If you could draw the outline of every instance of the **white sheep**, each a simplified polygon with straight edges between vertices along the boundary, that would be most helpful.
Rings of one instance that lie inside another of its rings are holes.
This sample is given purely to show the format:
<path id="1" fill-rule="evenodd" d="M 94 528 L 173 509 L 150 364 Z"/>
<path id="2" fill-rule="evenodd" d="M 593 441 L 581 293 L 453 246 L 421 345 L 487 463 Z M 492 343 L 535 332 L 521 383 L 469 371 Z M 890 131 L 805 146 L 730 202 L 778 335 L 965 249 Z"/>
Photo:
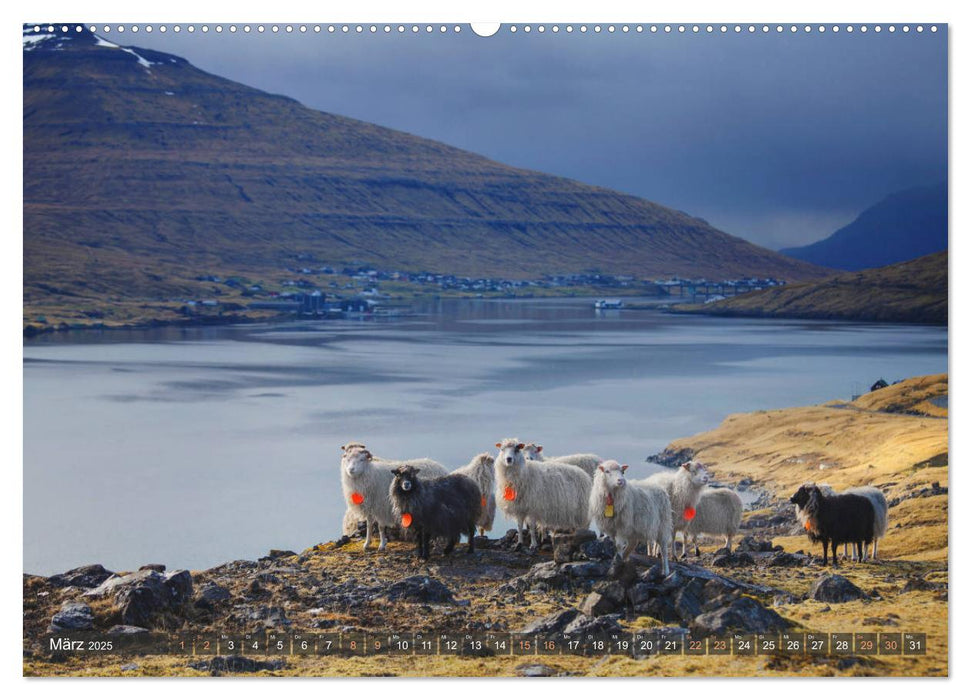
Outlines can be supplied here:
<path id="1" fill-rule="evenodd" d="M 688 522 L 686 532 L 695 548 L 696 556 L 700 554 L 697 543 L 698 534 L 725 536 L 725 547 L 731 552 L 732 540 L 739 529 L 743 507 L 741 499 L 733 490 L 726 488 L 706 488 L 701 491 L 696 507 L 695 517 Z"/>
<path id="2" fill-rule="evenodd" d="M 612 459 L 599 465 L 592 484 L 589 503 L 589 517 L 600 531 L 614 539 L 623 558 L 627 560 L 638 544 L 657 545 L 661 556 L 663 573 L 665 577 L 669 572 L 668 551 L 672 532 L 671 505 L 667 491 L 661 486 L 650 484 L 638 486 L 623 477 L 629 465 L 621 465 Z"/>
<path id="3" fill-rule="evenodd" d="M 479 453 L 468 464 L 455 470 L 453 473 L 463 474 L 473 480 L 479 488 L 482 498 L 482 509 L 477 525 L 481 536 L 488 532 L 493 528 L 496 506 L 494 457 L 489 453 Z"/>
<path id="4" fill-rule="evenodd" d="M 871 558 L 876 560 L 878 547 L 877 545 L 878 539 L 885 536 L 888 524 L 888 505 L 882 490 L 872 486 L 863 486 L 861 487 L 852 487 L 841 493 L 854 494 L 866 497 L 871 502 L 874 512 L 874 536 L 872 554 Z M 829 484 L 816 484 L 809 482 L 803 486 L 817 486 L 826 497 L 838 494 Z M 807 517 L 803 509 L 796 505 L 796 515 L 800 525 L 805 526 Z M 849 559 L 848 545 L 844 543 L 843 557 Z M 862 558 L 866 558 L 865 551 Z"/>
<path id="5" fill-rule="evenodd" d="M 553 457 L 546 457 L 543 453 L 543 446 L 535 443 L 526 443 L 524 449 L 526 459 L 542 462 L 554 462 L 570 464 L 578 467 L 590 476 L 594 477 L 597 469 L 602 460 L 598 455 L 590 453 L 582 453 Z"/>
<path id="6" fill-rule="evenodd" d="M 506 439 L 496 444 L 500 451 L 495 459 L 496 498 L 500 508 L 507 516 L 516 521 L 518 534 L 517 547 L 524 545 L 523 528 L 524 524 L 528 527 L 530 535 L 530 549 L 536 549 L 539 544 L 537 528 L 574 530 L 585 528 L 589 524 L 588 509 L 591 478 L 575 465 L 527 460 L 523 452 L 524 444 L 517 439 Z"/>
<path id="7" fill-rule="evenodd" d="M 632 482 L 639 487 L 648 484 L 662 487 L 668 492 L 672 509 L 672 557 L 677 559 L 676 548 L 677 532 L 684 532 L 689 520 L 694 518 L 701 491 L 709 482 L 709 475 L 704 465 L 695 461 L 690 461 L 673 470 L 668 470 L 652 475 L 648 478 Z M 683 535 L 684 547 L 682 553 L 686 553 L 687 537 Z"/>
<path id="8" fill-rule="evenodd" d="M 885 536 L 888 525 L 888 504 L 885 496 L 881 490 L 872 486 L 863 486 L 849 488 L 843 493 L 854 494 L 866 497 L 873 504 L 874 516 L 874 535 L 871 559 L 877 559 L 878 539 Z M 844 558 L 848 552 L 844 543 Z M 866 559 L 865 547 L 862 558 Z"/>
<path id="9" fill-rule="evenodd" d="M 432 478 L 446 475 L 446 469 L 439 463 L 427 458 L 395 461 L 375 459 L 369 450 L 359 444 L 355 444 L 344 450 L 341 462 L 341 483 L 345 501 L 348 505 L 348 511 L 343 518 L 345 531 L 352 519 L 354 523 L 366 521 L 365 551 L 370 546 L 374 527 L 377 527 L 380 540 L 378 551 L 386 549 L 387 540 L 385 528 L 396 524 L 389 496 L 390 487 L 393 479 L 392 469 L 406 464 L 420 468 L 423 477 Z"/>

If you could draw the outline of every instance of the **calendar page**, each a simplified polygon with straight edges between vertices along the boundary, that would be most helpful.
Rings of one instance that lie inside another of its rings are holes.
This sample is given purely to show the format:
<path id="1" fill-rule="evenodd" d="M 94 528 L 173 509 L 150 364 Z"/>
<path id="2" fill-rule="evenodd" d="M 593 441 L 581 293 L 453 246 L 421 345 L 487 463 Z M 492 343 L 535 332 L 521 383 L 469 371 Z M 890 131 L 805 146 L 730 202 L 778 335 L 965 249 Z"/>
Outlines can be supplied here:
<path id="1" fill-rule="evenodd" d="M 24 676 L 637 677 L 945 676 L 949 675 L 948 24 L 944 22 L 812 23 L 525 22 L 400 22 L 29 22 L 23 25 L 23 667 Z"/>

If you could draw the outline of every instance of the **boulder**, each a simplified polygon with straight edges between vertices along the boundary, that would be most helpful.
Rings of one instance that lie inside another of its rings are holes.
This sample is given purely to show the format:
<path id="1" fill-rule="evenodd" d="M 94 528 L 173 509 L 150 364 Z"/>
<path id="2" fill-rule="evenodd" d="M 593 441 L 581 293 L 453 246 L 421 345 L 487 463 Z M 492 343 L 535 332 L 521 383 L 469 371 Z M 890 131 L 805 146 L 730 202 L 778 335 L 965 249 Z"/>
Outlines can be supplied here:
<path id="1" fill-rule="evenodd" d="M 715 636 L 723 636 L 732 632 L 763 633 L 781 631 L 791 627 L 790 623 L 773 611 L 766 608 L 758 601 L 747 596 L 739 596 L 731 598 L 714 610 L 701 614 L 690 623 L 690 628 L 693 634 Z"/>
<path id="2" fill-rule="evenodd" d="M 593 617 L 615 612 L 624 608 L 626 601 L 626 589 L 622 584 L 616 581 L 597 583 L 593 592 L 589 594 L 579 606 L 580 611 L 584 614 Z"/>
<path id="3" fill-rule="evenodd" d="M 752 555 L 745 551 L 739 551 L 729 554 L 724 554 L 715 558 L 712 562 L 712 566 L 725 567 L 736 567 L 751 566 L 755 564 L 755 560 Z"/>
<path id="4" fill-rule="evenodd" d="M 130 625 L 114 625 L 106 632 L 110 636 L 131 638 L 145 635 L 150 633 L 150 630 L 146 628 Z"/>
<path id="5" fill-rule="evenodd" d="M 821 576 L 813 583 L 809 592 L 809 597 L 818 601 L 833 603 L 840 603 L 867 597 L 866 593 L 846 578 L 837 574 Z"/>
<path id="6" fill-rule="evenodd" d="M 594 617 L 582 614 L 580 614 L 573 619 L 563 630 L 564 634 L 573 634 L 584 635 L 588 634 L 599 635 L 618 633 L 623 631 L 618 622 L 620 614 L 611 614 Z"/>
<path id="7" fill-rule="evenodd" d="M 384 597 L 393 602 L 452 604 L 456 603 L 452 592 L 442 583 L 436 579 L 425 576 L 412 576 L 395 582 L 388 587 Z"/>
<path id="8" fill-rule="evenodd" d="M 568 625 L 582 615 L 579 611 L 572 608 L 553 613 L 531 623 L 522 629 L 521 632 L 527 634 L 534 634 L 542 636 L 547 636 L 561 634 Z"/>
<path id="9" fill-rule="evenodd" d="M 116 574 L 106 569 L 101 564 L 94 564 L 79 567 L 63 573 L 52 576 L 47 579 L 50 584 L 57 587 L 62 587 L 73 586 L 83 588 L 93 588 L 98 586 Z"/>
<path id="10" fill-rule="evenodd" d="M 94 620 L 92 611 L 89 605 L 76 601 L 68 601 L 63 603 L 59 611 L 52 616 L 50 627 L 52 632 L 75 631 L 83 631 L 92 629 Z"/>
<path id="11" fill-rule="evenodd" d="M 526 663 L 518 666 L 514 669 L 517 676 L 524 677 L 554 677 L 568 674 L 558 667 L 539 663 Z"/>
<path id="12" fill-rule="evenodd" d="M 153 570 L 159 573 L 164 573 L 167 567 L 163 564 L 147 564 L 139 567 L 139 571 L 146 570 Z"/>
<path id="13" fill-rule="evenodd" d="M 196 600 L 196 604 L 202 607 L 210 607 L 223 601 L 227 600 L 231 597 L 231 593 L 228 588 L 212 583 L 208 583 L 201 587 L 198 596 Z"/>

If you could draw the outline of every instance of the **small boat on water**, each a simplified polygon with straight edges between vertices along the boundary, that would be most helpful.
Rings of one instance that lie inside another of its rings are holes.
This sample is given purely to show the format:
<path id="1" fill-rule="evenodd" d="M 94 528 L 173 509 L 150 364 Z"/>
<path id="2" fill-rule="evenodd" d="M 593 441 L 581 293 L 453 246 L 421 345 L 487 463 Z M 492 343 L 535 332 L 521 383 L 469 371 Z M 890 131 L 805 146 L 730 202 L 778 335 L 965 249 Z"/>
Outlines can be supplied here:
<path id="1" fill-rule="evenodd" d="M 607 298 L 603 299 L 599 299 L 594 302 L 594 308 L 599 310 L 614 309 L 621 309 L 624 305 L 622 300 L 618 298 Z"/>

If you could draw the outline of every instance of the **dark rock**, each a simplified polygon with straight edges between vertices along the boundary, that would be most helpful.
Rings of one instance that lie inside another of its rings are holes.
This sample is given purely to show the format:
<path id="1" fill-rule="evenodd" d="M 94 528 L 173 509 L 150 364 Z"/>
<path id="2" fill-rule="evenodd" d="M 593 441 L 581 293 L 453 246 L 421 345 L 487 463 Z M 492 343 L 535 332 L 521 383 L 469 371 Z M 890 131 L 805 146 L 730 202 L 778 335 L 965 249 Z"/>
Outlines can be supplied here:
<path id="1" fill-rule="evenodd" d="M 255 622 L 261 622 L 268 627 L 289 627 L 293 622 L 286 617 L 285 611 L 282 607 L 276 606 L 264 606 L 250 611 L 247 616 L 247 620 Z"/>
<path id="2" fill-rule="evenodd" d="M 391 584 L 387 589 L 385 597 L 392 602 L 427 603 L 452 604 L 456 603 L 452 592 L 442 583 L 436 579 L 425 576 L 411 576 Z"/>
<path id="3" fill-rule="evenodd" d="M 267 558 L 271 559 L 275 559 L 287 557 L 293 557 L 297 556 L 297 553 L 290 550 L 271 549 L 269 553 Z"/>
<path id="4" fill-rule="evenodd" d="M 647 603 L 651 597 L 657 594 L 658 590 L 656 586 L 648 583 L 640 582 L 628 589 L 627 594 L 631 604 L 636 610 L 640 611 L 643 605 Z"/>
<path id="5" fill-rule="evenodd" d="M 636 567 L 632 563 L 625 561 L 619 557 L 615 557 L 612 562 L 607 574 L 611 578 L 621 583 L 624 587 L 628 587 L 638 580 L 638 573 Z"/>
<path id="6" fill-rule="evenodd" d="M 766 608 L 756 600 L 747 596 L 740 596 L 732 599 L 725 605 L 700 615 L 689 625 L 692 633 L 700 635 L 721 636 L 731 632 L 762 633 L 785 630 L 793 625 L 773 611 Z"/>
<path id="7" fill-rule="evenodd" d="M 176 609 L 188 602 L 192 598 L 193 588 L 192 576 L 188 570 L 176 570 L 165 575 L 164 585 L 169 595 L 168 603 L 168 607 Z"/>
<path id="8" fill-rule="evenodd" d="M 553 613 L 529 624 L 521 630 L 522 633 L 539 635 L 544 636 L 559 634 L 563 632 L 567 626 L 574 622 L 581 614 L 578 610 L 570 608 L 559 612 Z"/>
<path id="9" fill-rule="evenodd" d="M 227 600 L 231 597 L 231 593 L 229 589 L 223 586 L 211 583 L 208 583 L 201 587 L 196 601 L 197 605 L 201 605 L 204 607 L 210 607 L 220 602 Z"/>
<path id="10" fill-rule="evenodd" d="M 280 580 L 277 576 L 272 573 L 267 572 L 263 572 L 256 576 L 256 580 L 260 581 L 260 583 L 265 584 L 269 583 L 272 584 L 276 584 L 280 582 Z"/>
<path id="11" fill-rule="evenodd" d="M 286 662 L 283 658 L 267 660 L 256 660 L 241 656 L 218 656 L 211 658 L 188 663 L 188 667 L 198 670 L 213 672 L 246 673 L 256 672 L 264 670 L 277 671 L 286 667 Z"/>
<path id="12" fill-rule="evenodd" d="M 552 677 L 565 675 L 569 675 L 558 667 L 537 663 L 526 663 L 518 666 L 514 669 L 517 676 L 524 677 Z"/>
<path id="13" fill-rule="evenodd" d="M 93 614 L 89 605 L 75 601 L 68 601 L 63 603 L 59 611 L 52 616 L 50 627 L 53 632 L 90 630 L 93 626 Z"/>
<path id="14" fill-rule="evenodd" d="M 768 567 L 787 567 L 804 566 L 810 564 L 810 557 L 803 555 L 782 551 L 778 552 L 764 560 L 764 565 Z"/>
<path id="15" fill-rule="evenodd" d="M 147 564 L 139 567 L 139 571 L 150 570 L 155 571 L 159 573 L 164 573 L 167 567 L 163 564 Z"/>
<path id="16" fill-rule="evenodd" d="M 603 615 L 617 611 L 621 606 L 613 599 L 607 596 L 597 592 L 591 592 L 579 606 L 579 610 L 585 615 L 592 617 Z"/>
<path id="17" fill-rule="evenodd" d="M 554 562 L 559 563 L 563 563 L 571 561 L 578 552 L 580 547 L 597 541 L 597 534 L 587 528 L 570 533 L 560 533 L 554 534 L 552 538 L 553 558 Z"/>
<path id="18" fill-rule="evenodd" d="M 755 560 L 747 551 L 739 551 L 732 554 L 726 554 L 716 557 L 712 562 L 712 566 L 725 567 L 734 567 L 751 566 L 755 564 Z"/>
<path id="19" fill-rule="evenodd" d="M 101 564 L 94 564 L 76 568 L 66 572 L 52 576 L 47 579 L 50 584 L 57 587 L 62 587 L 73 586 L 81 588 L 93 588 L 98 586 L 116 574 L 106 569 Z"/>
<path id="20" fill-rule="evenodd" d="M 578 547 L 576 558 L 595 561 L 609 561 L 613 559 L 616 553 L 616 548 L 612 539 L 608 537 L 604 537 L 591 541 L 585 542 Z"/>
<path id="21" fill-rule="evenodd" d="M 809 592 L 809 597 L 815 600 L 832 603 L 840 603 L 867 597 L 866 593 L 846 578 L 837 574 L 820 576 L 812 585 Z"/>
<path id="22" fill-rule="evenodd" d="M 645 461 L 668 467 L 678 467 L 685 462 L 691 461 L 694 457 L 695 453 L 691 448 L 683 448 L 679 450 L 672 450 L 667 448 L 660 453 L 648 456 Z"/>
<path id="23" fill-rule="evenodd" d="M 599 635 L 618 633 L 623 632 L 618 622 L 620 615 L 616 614 L 611 614 L 593 617 L 581 614 L 573 619 L 562 631 L 566 634 L 573 634 L 584 635 L 588 634 Z"/>
<path id="24" fill-rule="evenodd" d="M 572 579 L 599 579 L 604 578 L 607 574 L 609 569 L 608 565 L 602 562 L 591 561 L 587 562 L 573 562 L 560 565 L 559 570 L 561 573 Z"/>
<path id="25" fill-rule="evenodd" d="M 900 592 L 904 593 L 914 591 L 931 591 L 946 590 L 947 586 L 943 583 L 939 583 L 928 581 L 920 575 L 914 575 L 909 577 L 907 581 L 902 588 Z"/>
<path id="26" fill-rule="evenodd" d="M 759 540 L 754 537 L 749 535 L 742 538 L 738 544 L 736 552 L 774 552 L 776 548 L 772 545 L 771 541 L 765 540 Z"/>

